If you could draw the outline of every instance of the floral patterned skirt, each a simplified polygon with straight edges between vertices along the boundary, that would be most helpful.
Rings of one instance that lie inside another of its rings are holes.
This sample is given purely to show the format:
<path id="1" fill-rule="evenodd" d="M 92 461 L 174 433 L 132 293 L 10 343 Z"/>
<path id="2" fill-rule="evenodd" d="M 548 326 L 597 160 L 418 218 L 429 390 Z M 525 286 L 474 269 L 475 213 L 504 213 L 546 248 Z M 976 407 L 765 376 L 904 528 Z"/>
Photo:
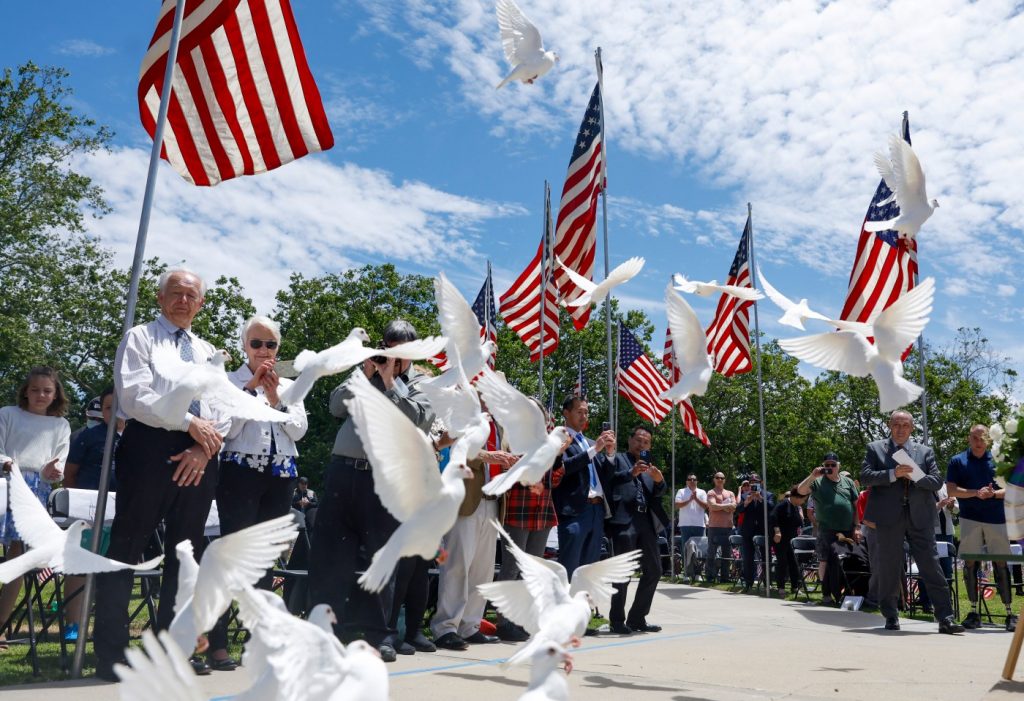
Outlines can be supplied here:
<path id="1" fill-rule="evenodd" d="M 293 478 L 298 476 L 296 456 L 275 454 L 276 455 L 255 455 L 231 451 L 222 453 L 221 460 L 234 463 L 263 473 L 269 469 L 274 477 Z"/>

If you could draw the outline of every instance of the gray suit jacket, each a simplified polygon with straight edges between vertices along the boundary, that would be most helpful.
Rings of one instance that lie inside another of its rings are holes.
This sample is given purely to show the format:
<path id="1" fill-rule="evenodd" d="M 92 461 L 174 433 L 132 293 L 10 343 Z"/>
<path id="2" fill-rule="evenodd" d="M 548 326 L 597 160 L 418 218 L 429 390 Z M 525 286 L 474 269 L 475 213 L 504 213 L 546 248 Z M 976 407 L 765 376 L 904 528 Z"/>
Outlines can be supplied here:
<path id="1" fill-rule="evenodd" d="M 935 493 L 943 484 L 943 478 L 939 471 L 932 448 L 910 440 L 906 447 L 907 452 L 925 473 L 924 477 L 917 482 L 902 478 L 892 479 L 890 471 L 896 468 L 897 464 L 891 457 L 898 449 L 889 438 L 870 443 L 867 448 L 860 475 L 861 485 L 871 488 L 864 516 L 865 520 L 872 521 L 880 527 L 897 523 L 902 513 L 904 494 L 909 501 L 910 520 L 914 527 L 931 530 L 934 526 L 936 506 Z"/>

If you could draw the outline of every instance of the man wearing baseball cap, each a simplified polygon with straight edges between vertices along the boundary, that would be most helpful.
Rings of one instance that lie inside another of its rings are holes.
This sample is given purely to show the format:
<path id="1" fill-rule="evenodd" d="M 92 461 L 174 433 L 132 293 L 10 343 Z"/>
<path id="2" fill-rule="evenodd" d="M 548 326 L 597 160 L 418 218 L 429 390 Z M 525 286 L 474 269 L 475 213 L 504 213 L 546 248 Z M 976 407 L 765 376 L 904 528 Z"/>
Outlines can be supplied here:
<path id="1" fill-rule="evenodd" d="M 840 474 L 840 463 L 835 452 L 827 452 L 823 458 L 821 465 L 815 467 L 805 479 L 798 485 L 797 490 L 802 495 L 813 494 L 818 525 L 816 551 L 819 561 L 819 581 L 824 582 L 827 562 L 831 546 L 835 542 L 840 534 L 859 542 L 860 538 L 859 521 L 855 505 L 858 495 L 857 487 L 849 477 Z M 823 599 L 823 603 L 831 602 Z"/>

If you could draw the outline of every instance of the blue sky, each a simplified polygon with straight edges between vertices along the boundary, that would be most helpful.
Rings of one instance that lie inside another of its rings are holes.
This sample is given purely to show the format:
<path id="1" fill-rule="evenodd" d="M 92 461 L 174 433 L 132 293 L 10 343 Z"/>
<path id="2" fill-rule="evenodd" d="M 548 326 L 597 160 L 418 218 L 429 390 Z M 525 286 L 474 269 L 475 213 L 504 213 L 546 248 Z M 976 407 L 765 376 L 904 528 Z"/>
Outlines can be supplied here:
<path id="1" fill-rule="evenodd" d="M 663 327 L 662 293 L 669 274 L 679 271 L 694 279 L 724 279 L 739 238 L 747 200 L 753 203 L 758 258 L 774 286 L 833 315 L 841 308 L 861 220 L 879 178 L 871 160 L 909 109 L 915 148 L 928 175 L 928 190 L 942 205 L 919 235 L 922 274 L 936 276 L 939 290 L 926 338 L 940 347 L 962 326 L 977 326 L 1024 370 L 1019 330 L 1024 314 L 1018 272 L 1024 259 L 1024 200 L 1019 178 L 1024 169 L 1024 66 L 1022 9 L 1014 2 L 689 2 L 524 0 L 520 4 L 562 61 L 536 85 L 493 89 L 506 70 L 492 4 L 489 0 L 294 2 L 295 16 L 338 143 L 334 149 L 266 175 L 195 189 L 162 166 L 147 254 L 186 264 L 210 276 L 236 274 L 264 312 L 293 270 L 312 276 L 370 262 L 393 261 L 402 271 L 432 274 L 443 267 L 469 299 L 476 293 L 490 258 L 500 293 L 535 251 L 541 229 L 543 179 L 549 179 L 557 201 L 578 124 L 595 79 L 593 49 L 604 49 L 612 265 L 636 254 L 647 257 L 647 268 L 618 295 L 626 307 L 642 307 Z M 69 68 L 77 108 L 116 131 L 114 152 L 88 158 L 77 165 L 104 187 L 115 212 L 90 226 L 126 266 L 131 259 L 148 151 L 135 100 L 138 68 L 157 17 L 158 2 L 61 2 L 5 4 L 0 13 L 0 65 L 11 68 L 27 60 Z M 791 336 L 767 303 L 760 317 L 768 336 Z M 693 301 L 702 322 L 710 321 L 714 301 Z"/>

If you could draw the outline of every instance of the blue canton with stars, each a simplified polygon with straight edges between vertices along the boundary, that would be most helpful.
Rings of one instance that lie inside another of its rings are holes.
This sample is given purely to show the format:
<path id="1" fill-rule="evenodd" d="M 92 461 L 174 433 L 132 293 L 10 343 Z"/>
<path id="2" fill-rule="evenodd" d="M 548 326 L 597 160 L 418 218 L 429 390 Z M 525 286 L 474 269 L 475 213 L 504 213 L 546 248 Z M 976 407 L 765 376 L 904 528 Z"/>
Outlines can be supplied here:
<path id="1" fill-rule="evenodd" d="M 496 330 L 496 308 L 494 302 L 493 288 L 491 282 L 491 278 L 489 274 L 483 286 L 477 296 L 471 307 L 477 318 L 478 322 L 483 329 Z M 489 319 L 484 319 L 487 312 L 487 305 L 489 305 Z"/>
<path id="2" fill-rule="evenodd" d="M 600 93 L 600 83 L 597 83 L 594 89 L 583 118 L 570 163 L 575 161 L 590 150 L 594 140 L 601 134 Z"/>
<path id="3" fill-rule="evenodd" d="M 734 284 L 743 269 L 747 264 L 749 251 L 749 236 L 751 228 L 751 218 L 748 216 L 738 247 L 736 255 L 729 270 L 727 284 Z"/>
<path id="4" fill-rule="evenodd" d="M 866 221 L 885 221 L 894 219 L 900 215 L 900 208 L 894 200 L 878 208 L 878 203 L 890 197 L 892 192 L 883 179 L 879 184 L 869 206 L 866 217 Z M 899 247 L 900 238 L 898 232 L 894 230 L 875 232 L 878 237 L 893 247 Z M 903 122 L 903 137 L 907 144 L 911 143 L 908 120 Z"/>
<path id="5" fill-rule="evenodd" d="M 625 369 L 631 366 L 644 352 L 643 348 L 634 335 L 624 326 L 620 326 L 619 351 L 619 364 L 620 368 Z"/>

